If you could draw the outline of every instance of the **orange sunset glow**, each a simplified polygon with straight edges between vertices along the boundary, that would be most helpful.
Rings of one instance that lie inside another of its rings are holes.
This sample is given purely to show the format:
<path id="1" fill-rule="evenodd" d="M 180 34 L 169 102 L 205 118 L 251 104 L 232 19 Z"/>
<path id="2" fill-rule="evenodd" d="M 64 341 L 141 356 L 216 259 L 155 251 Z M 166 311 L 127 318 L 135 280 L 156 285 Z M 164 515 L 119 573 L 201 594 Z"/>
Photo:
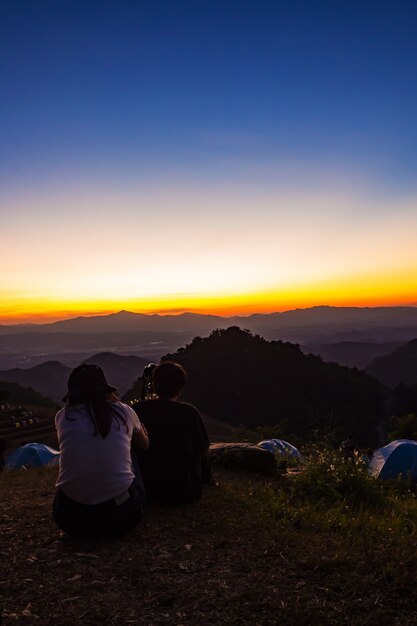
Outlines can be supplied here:
<path id="1" fill-rule="evenodd" d="M 413 271 L 410 275 L 354 277 L 344 279 L 342 289 L 338 281 L 330 281 L 317 284 L 260 292 L 236 294 L 217 293 L 211 294 L 176 294 L 146 298 L 115 300 L 58 301 L 43 299 L 37 301 L 23 300 L 12 303 L 6 308 L 3 304 L 0 320 L 3 324 L 32 322 L 43 323 L 65 319 L 80 315 L 106 315 L 123 309 L 138 313 L 175 315 L 184 312 L 215 314 L 224 316 L 239 315 L 245 316 L 256 312 L 265 313 L 315 306 L 325 303 L 336 306 L 416 306 L 417 278 Z"/>
<path id="2" fill-rule="evenodd" d="M 384 59 L 386 36 L 381 39 L 381 52 L 374 55 L 367 36 L 363 39 L 364 57 L 375 63 L 373 73 L 353 55 L 346 70 L 351 47 L 340 48 L 337 36 L 328 55 L 316 43 L 308 19 L 304 35 L 294 24 L 294 40 L 278 34 L 274 24 L 282 24 L 273 3 L 267 9 L 277 13 L 271 22 L 253 8 L 271 38 L 256 35 L 252 61 L 247 56 L 247 33 L 227 52 L 211 48 L 216 37 L 209 35 L 198 62 L 199 39 L 182 55 L 191 30 L 174 42 L 171 53 L 147 29 L 137 38 L 141 18 L 128 37 L 90 54 L 72 41 L 61 49 L 60 28 L 47 30 L 27 48 L 10 40 L 8 81 L 15 87 L 4 100 L 2 184 L 0 188 L 1 232 L 0 324 L 53 321 L 78 315 L 105 314 L 124 309 L 135 312 L 176 314 L 187 311 L 229 315 L 279 311 L 316 305 L 385 306 L 417 303 L 417 190 L 415 182 L 415 111 L 410 52 L 401 52 L 402 37 L 397 40 L 398 66 L 390 76 Z M 166 70 L 177 58 L 179 64 L 173 72 Z"/>
<path id="3" fill-rule="evenodd" d="M 265 190 L 252 183 L 230 186 L 216 186 L 203 195 L 196 187 L 165 186 L 157 191 L 141 189 L 134 185 L 122 191 L 109 185 L 107 191 L 86 185 L 77 191 L 69 187 L 57 190 L 10 195 L 7 199 L 7 214 L 1 239 L 3 256 L 1 290 L 0 321 L 4 324 L 51 321 L 79 315 L 105 314 L 124 309 L 135 312 L 176 314 L 186 311 L 227 315 L 278 311 L 324 304 L 340 306 L 371 306 L 412 304 L 417 302 L 417 255 L 414 238 L 417 227 L 417 212 L 414 197 L 380 199 L 377 193 L 357 187 L 354 194 L 345 182 L 324 191 L 313 186 L 309 192 L 290 186 Z M 145 214 L 139 209 L 147 206 Z"/>

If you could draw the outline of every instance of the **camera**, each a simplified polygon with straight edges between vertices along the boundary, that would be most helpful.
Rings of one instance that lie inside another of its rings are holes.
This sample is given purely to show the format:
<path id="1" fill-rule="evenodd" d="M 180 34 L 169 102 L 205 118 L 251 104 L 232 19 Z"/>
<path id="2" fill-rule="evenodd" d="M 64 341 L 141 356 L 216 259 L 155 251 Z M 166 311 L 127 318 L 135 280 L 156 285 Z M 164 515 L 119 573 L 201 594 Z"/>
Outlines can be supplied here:
<path id="1" fill-rule="evenodd" d="M 141 399 L 142 401 L 147 400 L 154 399 L 156 396 L 153 389 L 153 372 L 158 365 L 155 363 L 149 363 L 143 370 L 142 378 Z"/>

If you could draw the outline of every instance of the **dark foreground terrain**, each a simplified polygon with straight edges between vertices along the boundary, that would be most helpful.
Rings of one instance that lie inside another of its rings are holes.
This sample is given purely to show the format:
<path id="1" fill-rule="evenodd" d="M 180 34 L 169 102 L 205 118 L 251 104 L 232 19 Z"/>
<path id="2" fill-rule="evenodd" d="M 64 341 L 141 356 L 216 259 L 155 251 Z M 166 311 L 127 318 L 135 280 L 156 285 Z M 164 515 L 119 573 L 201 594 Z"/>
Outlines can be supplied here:
<path id="1" fill-rule="evenodd" d="M 143 524 L 122 540 L 77 541 L 62 537 L 52 521 L 50 513 L 56 469 L 13 472 L 0 475 L 0 608 L 3 624 L 59 624 L 63 626 L 79 624 L 203 624 L 267 624 L 298 625 L 345 624 L 351 626 L 417 624 L 416 564 L 416 505 L 411 494 L 396 496 L 387 508 L 376 502 L 369 508 L 362 506 L 352 509 L 343 500 L 321 508 L 298 497 L 288 479 L 279 482 L 219 471 L 220 486 L 208 488 L 200 504 L 179 508 L 149 507 Z M 298 489 L 306 494 L 306 481 L 302 479 Z"/>

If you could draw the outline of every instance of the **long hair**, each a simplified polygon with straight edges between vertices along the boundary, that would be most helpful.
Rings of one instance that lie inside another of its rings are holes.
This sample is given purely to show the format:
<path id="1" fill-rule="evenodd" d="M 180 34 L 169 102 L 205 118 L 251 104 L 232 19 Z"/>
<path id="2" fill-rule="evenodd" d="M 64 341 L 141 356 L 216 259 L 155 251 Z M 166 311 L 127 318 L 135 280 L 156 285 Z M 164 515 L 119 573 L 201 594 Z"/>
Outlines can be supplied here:
<path id="1" fill-rule="evenodd" d="M 83 404 L 85 405 L 94 426 L 94 436 L 100 435 L 104 440 L 110 432 L 113 420 L 117 423 L 118 431 L 123 423 L 128 433 L 128 427 L 126 419 L 123 413 L 115 403 L 118 400 L 116 394 L 112 392 L 91 392 L 91 393 L 69 396 L 65 412 L 65 417 L 70 421 L 75 421 L 75 418 L 71 418 L 70 414 L 74 409 L 76 404 Z"/>

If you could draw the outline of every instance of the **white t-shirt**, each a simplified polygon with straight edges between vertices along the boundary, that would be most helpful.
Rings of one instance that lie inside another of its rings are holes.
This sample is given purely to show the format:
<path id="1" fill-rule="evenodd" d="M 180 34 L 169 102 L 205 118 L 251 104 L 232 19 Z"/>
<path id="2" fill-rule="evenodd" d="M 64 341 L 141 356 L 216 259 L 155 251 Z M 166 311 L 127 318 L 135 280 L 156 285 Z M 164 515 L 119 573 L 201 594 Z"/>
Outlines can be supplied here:
<path id="1" fill-rule="evenodd" d="M 81 404 L 62 409 L 57 413 L 55 420 L 60 451 L 59 474 L 56 486 L 70 498 L 79 503 L 91 505 L 101 503 L 121 495 L 128 489 L 134 478 L 131 459 L 131 441 L 133 432 L 139 432 L 142 427 L 137 415 L 131 407 L 120 402 L 109 402 L 119 414 L 123 415 L 126 425 L 119 419 L 113 419 L 109 434 L 104 438 L 98 433 L 94 435 L 95 428 L 86 404 Z"/>

